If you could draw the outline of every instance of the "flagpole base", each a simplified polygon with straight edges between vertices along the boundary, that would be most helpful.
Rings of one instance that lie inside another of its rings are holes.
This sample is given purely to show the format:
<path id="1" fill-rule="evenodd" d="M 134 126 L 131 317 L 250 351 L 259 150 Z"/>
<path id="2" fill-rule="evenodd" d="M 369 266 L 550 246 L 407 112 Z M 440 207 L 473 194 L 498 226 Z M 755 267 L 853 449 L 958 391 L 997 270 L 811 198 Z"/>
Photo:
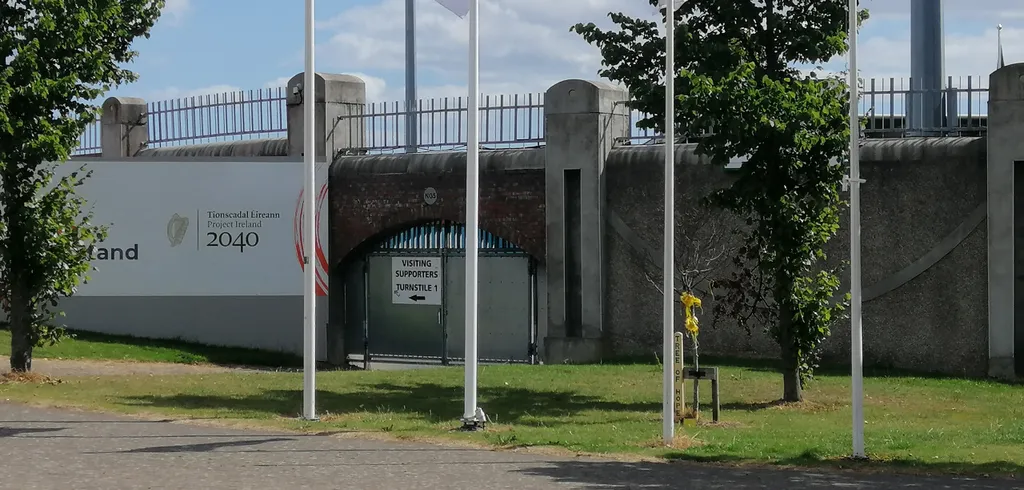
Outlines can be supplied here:
<path id="1" fill-rule="evenodd" d="M 462 431 L 471 432 L 483 430 L 486 428 L 487 418 L 482 409 L 478 407 L 474 416 L 461 418 L 462 426 L 459 430 Z"/>
<path id="2" fill-rule="evenodd" d="M 462 422 L 463 424 L 459 430 L 463 432 L 473 432 L 480 431 L 485 429 L 486 423 L 473 420 L 463 420 Z"/>

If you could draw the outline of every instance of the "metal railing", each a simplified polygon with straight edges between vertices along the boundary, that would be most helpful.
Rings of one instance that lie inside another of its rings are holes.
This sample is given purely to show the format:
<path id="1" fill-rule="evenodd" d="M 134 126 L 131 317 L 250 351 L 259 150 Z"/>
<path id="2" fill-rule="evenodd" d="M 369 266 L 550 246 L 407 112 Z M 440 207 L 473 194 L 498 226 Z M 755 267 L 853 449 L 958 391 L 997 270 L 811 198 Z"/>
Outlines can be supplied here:
<path id="1" fill-rule="evenodd" d="M 939 136 L 975 136 L 983 134 L 987 128 L 987 111 L 988 89 L 984 82 L 988 77 L 950 77 L 946 81 L 945 88 L 929 90 L 914 88 L 912 79 L 894 78 L 875 78 L 863 80 L 859 102 L 859 111 L 865 122 L 864 135 L 869 138 L 894 138 L 918 135 Z M 941 122 L 937 124 L 923 124 L 911 130 L 908 118 L 914 107 L 921 107 L 928 96 L 942 104 Z M 628 139 L 630 144 L 661 143 L 664 139 L 663 134 L 647 129 L 636 128 L 636 122 L 648 116 L 635 110 L 631 115 L 631 135 Z M 698 139 L 697 135 L 688 137 L 680 136 L 676 140 L 683 143 Z"/>
<path id="2" fill-rule="evenodd" d="M 284 87 L 272 88 L 202 95 L 147 103 L 149 141 L 148 148 L 238 140 L 287 137 L 287 115 L 286 92 Z M 80 146 L 72 153 L 77 156 L 99 154 L 101 150 L 100 140 L 101 124 L 97 121 L 88 127 L 80 139 Z"/>
<path id="3" fill-rule="evenodd" d="M 283 87 L 182 98 L 149 103 L 149 148 L 220 141 L 287 137 L 286 91 Z M 420 99 L 415 110 L 409 111 L 404 102 L 370 103 L 358 114 L 338 117 L 333 122 L 332 138 L 341 152 L 363 154 L 406 152 L 413 147 L 407 135 L 415 133 L 415 151 L 460 150 L 467 145 L 468 97 Z M 910 78 L 864 79 L 859 107 L 866 120 L 865 137 L 902 137 L 923 133 L 911 131 L 908 126 L 908 114 L 930 95 L 943 105 L 941 122 L 925 125 L 923 134 L 961 136 L 983 134 L 987 128 L 987 77 L 948 77 L 944 89 L 931 91 L 915 89 Z M 480 99 L 480 144 L 485 149 L 536 147 L 544 145 L 544 102 L 542 93 L 485 96 Z M 634 111 L 631 116 L 629 144 L 657 143 L 663 140 L 663 135 L 635 126 L 644 115 Z M 100 150 L 100 126 L 98 121 L 85 131 L 75 155 L 99 154 Z M 416 128 L 410 134 L 409 121 L 411 112 Z"/>
<path id="4" fill-rule="evenodd" d="M 984 133 L 987 128 L 987 108 L 988 96 L 987 77 L 955 77 L 949 76 L 943 89 L 925 89 L 915 88 L 915 80 L 895 78 L 865 80 L 863 93 L 860 99 L 859 109 L 866 119 L 865 136 L 870 137 L 901 137 L 917 135 L 950 136 L 976 136 Z M 923 107 L 930 99 L 940 104 L 937 120 L 929 121 Z M 913 116 L 920 118 L 921 123 L 912 126 L 909 119 Z"/>
<path id="5" fill-rule="evenodd" d="M 76 156 L 89 156 L 101 154 L 102 149 L 101 140 L 101 124 L 97 120 L 86 127 L 79 140 L 79 146 L 71 153 Z"/>
<path id="6" fill-rule="evenodd" d="M 468 97 L 447 97 L 419 100 L 414 111 L 408 110 L 404 102 L 366 104 L 363 113 L 338 117 L 334 122 L 333 135 L 340 152 L 352 154 L 371 154 L 407 152 L 414 147 L 416 151 L 431 151 L 465 149 L 468 137 Z M 483 95 L 480 99 L 479 123 L 481 148 L 498 149 L 532 147 L 542 145 L 544 136 L 543 93 L 506 95 Z M 410 116 L 416 124 L 409 128 Z M 410 142 L 409 134 L 417 136 Z"/>
<path id="7" fill-rule="evenodd" d="M 287 132 L 286 90 L 282 87 L 198 96 L 149 103 L 149 148 L 186 144 L 197 144 L 221 141 L 285 137 Z"/>

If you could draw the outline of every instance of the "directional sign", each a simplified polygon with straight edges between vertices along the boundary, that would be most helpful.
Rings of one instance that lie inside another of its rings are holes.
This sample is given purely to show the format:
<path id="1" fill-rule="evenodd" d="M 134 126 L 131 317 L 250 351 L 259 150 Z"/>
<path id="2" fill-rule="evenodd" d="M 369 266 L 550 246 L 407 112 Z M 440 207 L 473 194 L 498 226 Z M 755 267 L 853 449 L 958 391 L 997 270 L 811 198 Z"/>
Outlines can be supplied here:
<path id="1" fill-rule="evenodd" d="M 437 257 L 392 257 L 392 273 L 392 304 L 442 305 L 442 298 L 441 258 Z"/>

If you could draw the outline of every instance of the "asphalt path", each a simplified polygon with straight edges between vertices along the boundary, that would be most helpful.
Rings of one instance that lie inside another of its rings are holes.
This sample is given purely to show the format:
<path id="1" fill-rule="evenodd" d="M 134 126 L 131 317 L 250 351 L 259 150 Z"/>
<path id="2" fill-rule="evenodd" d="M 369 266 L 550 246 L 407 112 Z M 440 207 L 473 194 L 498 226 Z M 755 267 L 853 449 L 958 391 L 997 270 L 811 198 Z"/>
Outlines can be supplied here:
<path id="1" fill-rule="evenodd" d="M 92 489 L 337 489 L 469 489 L 473 490 L 528 489 L 795 489 L 799 488 L 886 489 L 1024 489 L 1024 481 L 883 475 L 861 475 L 845 472 L 803 471 L 767 469 L 740 469 L 694 463 L 628 463 L 588 458 L 569 458 L 505 451 L 496 451 L 369 440 L 352 436 L 310 435 L 227 429 L 203 424 L 145 420 L 83 412 L 32 408 L 0 401 L 0 489 Z"/>

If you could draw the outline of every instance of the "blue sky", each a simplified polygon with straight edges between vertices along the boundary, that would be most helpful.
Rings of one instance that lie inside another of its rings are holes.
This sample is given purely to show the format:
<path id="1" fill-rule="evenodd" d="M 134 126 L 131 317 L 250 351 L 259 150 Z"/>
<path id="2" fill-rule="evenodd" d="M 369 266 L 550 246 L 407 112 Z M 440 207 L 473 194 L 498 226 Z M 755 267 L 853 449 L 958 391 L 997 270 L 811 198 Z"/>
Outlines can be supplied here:
<path id="1" fill-rule="evenodd" d="M 149 39 L 136 42 L 140 54 L 132 67 L 140 76 L 139 82 L 113 90 L 109 95 L 139 96 L 151 101 L 201 94 L 279 85 L 302 69 L 304 2 L 259 0 L 168 0 L 168 7 Z M 645 0 L 573 0 L 561 3 L 544 0 L 482 0 L 481 89 L 487 93 L 543 92 L 551 84 L 565 78 L 597 78 L 600 60 L 597 51 L 567 29 L 576 21 L 606 23 L 608 10 L 656 18 Z M 317 3 L 317 71 L 358 75 L 367 82 L 368 98 L 375 101 L 396 100 L 402 96 L 404 80 L 404 0 L 349 0 Z M 1003 41 L 1007 61 L 1024 60 L 1024 2 L 1017 0 L 946 0 L 946 75 L 985 77 L 994 68 L 996 57 L 996 24 L 1004 24 Z M 430 0 L 417 0 L 419 16 L 419 90 L 422 97 L 465 95 L 466 23 Z M 861 33 L 861 70 L 864 77 L 904 77 L 909 75 L 909 0 L 860 0 L 873 16 Z M 842 71 L 845 62 L 838 59 L 827 67 Z"/>

